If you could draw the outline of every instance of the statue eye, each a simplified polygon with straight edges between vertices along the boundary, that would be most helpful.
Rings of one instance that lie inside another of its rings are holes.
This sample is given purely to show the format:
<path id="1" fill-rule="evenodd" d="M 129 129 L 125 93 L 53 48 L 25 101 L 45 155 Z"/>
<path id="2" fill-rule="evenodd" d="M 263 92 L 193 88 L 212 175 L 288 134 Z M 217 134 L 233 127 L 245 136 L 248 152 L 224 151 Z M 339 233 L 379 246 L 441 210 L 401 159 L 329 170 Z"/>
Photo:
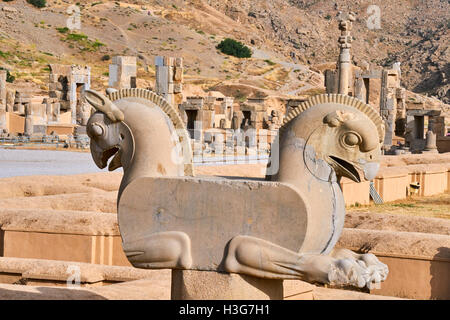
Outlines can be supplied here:
<path id="1" fill-rule="evenodd" d="M 354 146 L 359 144 L 360 142 L 360 138 L 357 134 L 350 132 L 351 133 L 346 133 L 343 138 L 344 143 L 349 146 Z"/>
<path id="2" fill-rule="evenodd" d="M 93 136 L 101 136 L 103 135 L 105 130 L 104 130 L 103 126 L 96 122 L 92 124 L 90 130 Z"/>

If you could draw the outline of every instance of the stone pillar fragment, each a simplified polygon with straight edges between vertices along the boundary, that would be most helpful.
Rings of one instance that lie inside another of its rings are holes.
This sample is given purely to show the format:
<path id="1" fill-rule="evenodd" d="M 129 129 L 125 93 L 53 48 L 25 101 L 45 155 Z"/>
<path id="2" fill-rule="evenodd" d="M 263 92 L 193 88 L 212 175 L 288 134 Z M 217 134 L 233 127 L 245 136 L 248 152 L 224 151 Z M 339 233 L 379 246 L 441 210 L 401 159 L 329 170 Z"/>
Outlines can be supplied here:
<path id="1" fill-rule="evenodd" d="M 31 105 L 32 104 L 28 103 L 24 105 L 25 115 L 25 121 L 24 134 L 27 136 L 31 136 L 33 133 L 33 122 Z"/>
<path id="2" fill-rule="evenodd" d="M 112 59 L 112 64 L 109 65 L 109 87 L 117 89 L 136 88 L 136 78 L 137 74 L 136 57 L 130 56 L 114 56 Z"/>
<path id="3" fill-rule="evenodd" d="M 4 70 L 0 70 L 0 132 L 7 129 L 6 126 L 7 126 L 6 119 L 6 91 L 6 80 L 7 72 Z"/>
<path id="4" fill-rule="evenodd" d="M 283 300 L 283 280 L 278 280 L 266 279 L 237 274 L 230 274 L 207 271 L 183 270 L 172 270 L 171 300 L 273 300 Z"/>
<path id="5" fill-rule="evenodd" d="M 340 48 L 340 52 L 338 64 L 339 80 L 339 86 L 338 93 L 346 95 L 348 94 L 349 83 L 349 79 L 351 72 L 351 58 L 350 51 L 352 39 L 350 32 L 352 28 L 352 23 L 355 19 L 354 13 L 350 12 L 346 17 L 341 16 L 339 24 L 339 29 L 341 30 L 341 34 L 338 40 Z"/>
<path id="6" fill-rule="evenodd" d="M 171 104 L 176 106 L 180 105 L 183 101 L 183 97 L 182 93 L 183 87 L 182 85 L 183 81 L 183 58 L 166 57 L 158 56 L 155 57 L 156 75 L 155 92 L 166 100 Z"/>
<path id="7" fill-rule="evenodd" d="M 426 139 L 424 152 L 431 153 L 438 153 L 436 142 L 436 134 L 429 130 L 426 135 Z"/>

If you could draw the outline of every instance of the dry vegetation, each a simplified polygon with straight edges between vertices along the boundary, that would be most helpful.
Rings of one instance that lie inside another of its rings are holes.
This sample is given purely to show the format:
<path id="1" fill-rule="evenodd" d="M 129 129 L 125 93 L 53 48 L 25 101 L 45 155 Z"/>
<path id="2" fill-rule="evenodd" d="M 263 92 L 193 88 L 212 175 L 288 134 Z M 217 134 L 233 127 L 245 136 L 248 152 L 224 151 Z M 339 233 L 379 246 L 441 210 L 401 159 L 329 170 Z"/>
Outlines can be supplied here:
<path id="1" fill-rule="evenodd" d="M 384 213 L 428 217 L 450 219 L 450 193 L 447 193 L 438 195 L 426 197 L 421 197 L 413 196 L 406 199 L 391 202 L 378 205 L 371 203 L 373 204 L 367 206 L 361 205 L 355 206 L 351 206 L 346 210 L 349 212 L 361 212 Z"/>

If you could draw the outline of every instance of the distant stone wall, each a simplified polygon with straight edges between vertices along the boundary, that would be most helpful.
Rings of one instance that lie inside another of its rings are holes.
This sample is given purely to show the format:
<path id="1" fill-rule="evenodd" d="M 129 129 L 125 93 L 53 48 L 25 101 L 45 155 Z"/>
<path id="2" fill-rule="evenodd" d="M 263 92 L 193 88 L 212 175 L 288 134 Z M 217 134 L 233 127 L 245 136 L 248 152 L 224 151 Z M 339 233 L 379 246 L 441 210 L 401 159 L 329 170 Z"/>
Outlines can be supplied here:
<path id="1" fill-rule="evenodd" d="M 122 89 L 136 88 L 137 67 L 136 64 L 136 57 L 132 56 L 114 56 L 112 59 L 112 64 L 109 65 L 109 87 L 119 90 Z"/>
<path id="2" fill-rule="evenodd" d="M 182 91 L 183 89 L 183 74 L 184 70 L 183 65 L 183 58 L 179 58 L 164 56 L 156 56 L 155 59 L 156 73 L 156 77 L 155 90 L 157 94 L 163 96 L 171 105 L 177 106 L 182 103 L 183 99 Z"/>

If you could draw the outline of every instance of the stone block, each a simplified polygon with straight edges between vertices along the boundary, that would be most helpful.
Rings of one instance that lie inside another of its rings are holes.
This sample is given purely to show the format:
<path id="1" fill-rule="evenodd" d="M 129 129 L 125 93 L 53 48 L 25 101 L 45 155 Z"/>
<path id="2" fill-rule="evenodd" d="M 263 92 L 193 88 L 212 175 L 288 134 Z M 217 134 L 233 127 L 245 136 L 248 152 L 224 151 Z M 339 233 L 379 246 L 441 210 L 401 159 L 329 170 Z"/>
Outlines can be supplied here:
<path id="1" fill-rule="evenodd" d="M 109 67 L 109 81 L 108 85 L 111 87 L 117 87 L 118 85 L 119 78 L 118 77 L 119 70 L 119 66 L 114 64 L 110 64 Z"/>
<path id="2" fill-rule="evenodd" d="M 201 143 L 199 142 L 195 142 L 194 140 L 193 147 L 193 154 L 196 155 L 201 155 L 202 153 L 203 148 Z"/>
<path id="3" fill-rule="evenodd" d="M 155 66 L 164 66 L 164 57 L 162 56 L 156 56 L 155 59 Z"/>
<path id="4" fill-rule="evenodd" d="M 244 275 L 213 272 L 205 271 L 183 270 L 172 270 L 171 300 L 283 300 L 283 280 L 272 280 L 253 277 Z"/>
<path id="5" fill-rule="evenodd" d="M 168 81 L 169 83 L 173 83 L 174 81 L 173 82 L 174 76 L 174 67 L 168 66 Z"/>
<path id="6" fill-rule="evenodd" d="M 226 146 L 225 150 L 225 154 L 228 155 L 234 155 L 234 149 L 231 145 L 231 148 L 230 146 Z"/>
<path id="7" fill-rule="evenodd" d="M 183 58 L 182 58 L 179 57 L 175 59 L 175 66 L 181 68 L 183 68 Z"/>
<path id="8" fill-rule="evenodd" d="M 393 296 L 412 299 L 450 299 L 448 280 L 450 276 L 450 251 L 445 249 L 450 248 L 450 239 L 449 235 L 413 232 L 402 232 L 387 230 L 371 230 L 355 228 L 344 228 L 336 247 L 355 250 L 370 242 L 372 251 L 378 257 L 380 261 L 388 265 L 389 275 L 379 288 L 370 289 L 371 294 Z"/>
<path id="9" fill-rule="evenodd" d="M 204 134 L 204 142 L 211 143 L 213 140 L 213 134 L 211 132 L 205 131 Z"/>
<path id="10" fill-rule="evenodd" d="M 369 191 L 370 185 L 370 181 L 364 181 L 360 183 L 357 183 L 349 179 L 344 177 L 342 178 L 340 183 L 346 205 L 354 205 L 357 203 L 364 205 L 369 204 L 370 200 Z"/>
<path id="11" fill-rule="evenodd" d="M 47 126 L 45 125 L 33 125 L 33 133 L 36 134 L 42 134 L 42 135 L 46 134 Z"/>
<path id="12" fill-rule="evenodd" d="M 181 104 L 183 100 L 183 95 L 180 93 L 176 93 L 172 96 L 174 96 L 174 104 L 175 106 Z"/>
<path id="13" fill-rule="evenodd" d="M 173 57 L 164 56 L 164 65 L 167 66 L 172 66 L 173 68 L 175 60 Z"/>
<path id="14" fill-rule="evenodd" d="M 173 92 L 176 93 L 181 93 L 182 91 L 182 84 L 180 83 L 173 83 Z"/>
<path id="15" fill-rule="evenodd" d="M 409 184 L 408 169 L 400 167 L 388 168 L 383 167 L 378 173 L 374 180 L 374 184 L 375 188 L 384 202 L 394 201 L 396 200 L 403 199 L 407 196 Z"/>
<path id="16" fill-rule="evenodd" d="M 257 149 L 252 147 L 248 148 L 246 148 L 246 155 L 253 156 L 253 155 L 257 155 Z"/>
<path id="17" fill-rule="evenodd" d="M 174 82 L 182 82 L 183 80 L 183 68 L 179 67 L 175 67 L 174 69 L 173 78 Z"/>
<path id="18" fill-rule="evenodd" d="M 59 74 L 51 73 L 49 76 L 49 82 L 52 83 L 58 82 L 59 76 Z"/>
<path id="19" fill-rule="evenodd" d="M 49 96 L 52 98 L 61 99 L 63 95 L 64 94 L 60 91 L 55 90 L 51 90 L 50 92 L 49 90 Z"/>
<path id="20" fill-rule="evenodd" d="M 283 280 L 283 296 L 284 300 L 313 300 L 313 291 L 315 288 L 315 286 L 307 282 L 299 280 Z"/>
<path id="21" fill-rule="evenodd" d="M 156 69 L 156 85 L 155 87 L 158 94 L 168 93 L 168 83 L 169 85 L 168 76 L 168 67 L 166 66 L 157 66 Z"/>
<path id="22" fill-rule="evenodd" d="M 241 146 L 237 145 L 235 148 L 236 150 L 236 154 L 239 155 L 245 155 L 246 150 L 244 149 L 246 149 L 245 146 Z"/>

